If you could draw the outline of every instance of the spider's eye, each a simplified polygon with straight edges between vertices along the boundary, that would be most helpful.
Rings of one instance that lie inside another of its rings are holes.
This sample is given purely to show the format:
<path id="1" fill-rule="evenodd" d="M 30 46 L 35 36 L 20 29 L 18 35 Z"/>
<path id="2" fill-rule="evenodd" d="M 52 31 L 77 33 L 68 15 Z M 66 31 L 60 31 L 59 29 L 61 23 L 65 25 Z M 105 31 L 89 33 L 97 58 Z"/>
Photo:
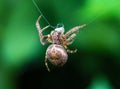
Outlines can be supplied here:
<path id="1" fill-rule="evenodd" d="M 61 23 L 57 24 L 56 28 L 64 27 L 65 26 Z"/>

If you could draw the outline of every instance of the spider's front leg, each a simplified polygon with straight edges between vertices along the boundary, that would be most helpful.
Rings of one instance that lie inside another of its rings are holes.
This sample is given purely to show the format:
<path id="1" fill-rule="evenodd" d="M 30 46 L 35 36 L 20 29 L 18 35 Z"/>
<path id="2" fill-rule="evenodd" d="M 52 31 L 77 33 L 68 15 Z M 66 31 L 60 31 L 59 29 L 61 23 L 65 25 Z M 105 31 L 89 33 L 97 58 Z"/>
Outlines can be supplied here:
<path id="1" fill-rule="evenodd" d="M 36 23 L 36 27 L 39 33 L 40 41 L 42 45 L 44 45 L 48 42 L 46 41 L 47 42 L 43 41 L 43 39 L 47 40 L 45 39 L 49 38 L 49 35 L 47 35 L 43 36 L 42 32 L 49 27 L 51 26 L 49 25 L 41 29 L 39 22 L 42 16 L 43 15 L 40 15 L 37 20 Z"/>
<path id="2" fill-rule="evenodd" d="M 80 26 L 77 26 L 68 31 L 64 36 L 65 37 L 67 41 L 66 45 L 69 45 L 73 43 L 74 41 L 74 39 L 80 28 L 82 28 L 86 26 L 86 24 L 84 24 Z M 71 50 L 66 47 L 68 53 L 73 53 L 77 52 L 77 49 L 73 50 Z"/>
<path id="3" fill-rule="evenodd" d="M 84 24 L 80 26 L 77 26 L 68 31 L 64 36 L 66 38 L 71 34 L 76 32 L 81 28 L 85 27 L 87 25 L 85 24 Z"/>
<path id="4" fill-rule="evenodd" d="M 74 41 L 74 37 L 75 39 L 77 32 L 78 34 L 79 29 L 85 27 L 87 25 L 85 24 L 84 24 L 80 26 L 77 26 L 68 31 L 64 36 L 67 40 L 67 45 L 69 45 L 73 43 Z"/>

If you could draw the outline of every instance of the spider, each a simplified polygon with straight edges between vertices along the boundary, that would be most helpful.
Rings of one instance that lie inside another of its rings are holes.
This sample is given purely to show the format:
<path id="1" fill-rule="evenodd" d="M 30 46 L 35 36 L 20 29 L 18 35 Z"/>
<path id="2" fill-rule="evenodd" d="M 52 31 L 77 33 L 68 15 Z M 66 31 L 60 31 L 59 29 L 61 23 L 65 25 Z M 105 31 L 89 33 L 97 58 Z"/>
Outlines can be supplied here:
<path id="1" fill-rule="evenodd" d="M 78 50 L 77 49 L 73 50 L 68 49 L 68 47 L 66 47 L 74 42 L 74 38 L 81 27 L 82 28 L 86 26 L 86 24 L 80 25 L 82 26 L 77 26 L 73 28 L 64 34 L 65 28 L 64 30 L 64 26 L 59 26 L 59 25 L 52 31 L 51 32 L 51 33 L 47 35 L 43 35 L 42 32 L 48 28 L 50 27 L 50 25 L 46 26 L 43 28 L 41 28 L 39 22 L 42 16 L 43 15 L 40 15 L 37 20 L 36 23 L 36 27 L 39 33 L 40 41 L 42 45 L 44 45 L 50 43 L 52 44 L 47 48 L 46 52 L 45 61 L 45 65 L 48 71 L 50 71 L 50 69 L 49 69 L 47 61 L 49 60 L 49 62 L 50 62 L 54 65 L 58 66 L 62 66 L 66 63 L 68 58 L 68 54 L 66 53 L 74 53 Z"/>

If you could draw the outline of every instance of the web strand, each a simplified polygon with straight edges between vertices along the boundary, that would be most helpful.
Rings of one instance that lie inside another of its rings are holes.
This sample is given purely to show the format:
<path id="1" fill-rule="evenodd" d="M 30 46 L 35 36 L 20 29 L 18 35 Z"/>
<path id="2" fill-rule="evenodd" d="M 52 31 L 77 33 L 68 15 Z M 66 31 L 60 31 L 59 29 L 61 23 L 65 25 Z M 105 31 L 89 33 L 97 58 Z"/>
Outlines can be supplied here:
<path id="1" fill-rule="evenodd" d="M 88 21 L 87 25 L 88 25 L 94 22 L 94 21 L 102 16 L 108 12 L 113 8 L 116 6 L 114 5 L 110 6 L 112 7 L 107 7 L 106 10 L 105 10 L 100 14 L 96 16 L 92 19 L 89 21 Z M 112 3 L 116 3 L 114 2 L 116 1 L 112 0 Z"/>
<path id="2" fill-rule="evenodd" d="M 97 19 L 101 17 L 101 16 L 105 14 L 105 12 L 101 14 L 94 17 L 94 18 L 89 21 L 88 21 L 87 25 L 91 24 L 92 23 Z"/>
<path id="3" fill-rule="evenodd" d="M 42 16 L 47 23 L 49 26 L 50 24 L 50 27 L 54 29 L 55 27 L 51 25 L 44 15 L 43 14 L 36 3 L 35 0 L 31 0 L 33 1 L 33 3 L 38 11 Z"/>

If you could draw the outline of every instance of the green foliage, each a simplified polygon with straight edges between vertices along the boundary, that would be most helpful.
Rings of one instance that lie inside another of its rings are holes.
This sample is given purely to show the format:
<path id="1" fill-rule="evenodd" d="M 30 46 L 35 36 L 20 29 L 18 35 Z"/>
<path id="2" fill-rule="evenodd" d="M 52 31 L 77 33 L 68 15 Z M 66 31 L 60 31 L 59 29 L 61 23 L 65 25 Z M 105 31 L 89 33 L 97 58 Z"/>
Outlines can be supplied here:
<path id="1" fill-rule="evenodd" d="M 108 68 L 113 68 L 110 66 L 112 66 L 116 67 L 110 70 L 113 71 L 113 69 L 120 68 L 119 63 L 120 65 L 120 10 L 119 5 L 120 7 L 120 1 L 118 0 L 73 0 L 35 0 L 39 7 L 45 16 L 52 25 L 57 26 L 58 23 L 63 23 L 66 31 L 77 25 L 83 24 L 85 23 L 89 25 L 83 29 L 81 29 L 75 40 L 75 41 L 70 47 L 70 49 L 75 49 L 76 47 L 79 51 L 75 54 L 71 54 L 69 58 L 70 62 L 76 61 L 70 66 L 75 68 L 77 71 L 81 70 L 84 75 L 91 75 L 95 76 L 96 75 L 96 71 L 100 71 L 101 75 L 105 71 L 103 67 L 107 67 L 106 70 L 111 73 Z M 4 75 L 3 69 L 5 71 L 6 71 L 14 69 L 17 70 L 21 69 L 24 65 L 27 65 L 32 62 L 38 62 L 39 60 L 39 67 L 43 68 L 44 64 L 45 51 L 48 46 L 42 46 L 39 41 L 39 38 L 37 30 L 35 26 L 36 19 L 37 19 L 40 14 L 36 9 L 34 5 L 31 0 L 0 0 L 0 40 L 1 44 L 0 46 L 1 50 L 0 54 L 1 56 L 0 65 L 1 63 L 0 70 L 0 78 L 2 77 L 0 80 L 0 85 L 5 85 L 1 83 L 1 81 L 5 80 L 7 81 L 9 80 L 3 77 L 8 76 L 12 75 L 11 74 L 11 71 L 7 72 L 8 74 Z M 103 80 L 98 78 L 93 79 L 89 86 L 85 86 L 89 89 L 114 89 L 112 84 L 108 84 L 110 81 L 102 76 Z M 45 21 L 43 21 L 39 23 L 43 26 L 47 25 Z M 11 83 L 7 82 L 8 86 L 13 83 Z M 48 29 L 49 33 L 52 29 Z M 13 71 L 13 76 L 15 72 L 17 71 Z M 47 31 L 44 33 L 47 34 Z M 76 59 L 77 60 L 72 60 L 72 59 Z M 112 63 L 109 65 L 107 64 Z M 120 72 L 116 72 L 119 73 L 120 75 Z"/>

